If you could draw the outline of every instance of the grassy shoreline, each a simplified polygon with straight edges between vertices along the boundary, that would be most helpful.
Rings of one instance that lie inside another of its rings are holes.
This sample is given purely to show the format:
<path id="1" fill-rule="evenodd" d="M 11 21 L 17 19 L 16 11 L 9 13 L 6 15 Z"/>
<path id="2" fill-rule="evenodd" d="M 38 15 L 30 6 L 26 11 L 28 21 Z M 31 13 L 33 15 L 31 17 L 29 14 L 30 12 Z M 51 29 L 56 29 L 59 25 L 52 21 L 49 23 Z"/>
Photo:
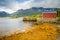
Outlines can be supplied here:
<path id="1" fill-rule="evenodd" d="M 36 25 L 29 30 L 26 29 L 27 31 L 23 33 L 14 34 L 10 36 L 7 36 L 0 38 L 0 40 L 56 40 L 57 31 L 57 27 L 54 25 L 50 23 L 41 23 L 43 24 Z"/>

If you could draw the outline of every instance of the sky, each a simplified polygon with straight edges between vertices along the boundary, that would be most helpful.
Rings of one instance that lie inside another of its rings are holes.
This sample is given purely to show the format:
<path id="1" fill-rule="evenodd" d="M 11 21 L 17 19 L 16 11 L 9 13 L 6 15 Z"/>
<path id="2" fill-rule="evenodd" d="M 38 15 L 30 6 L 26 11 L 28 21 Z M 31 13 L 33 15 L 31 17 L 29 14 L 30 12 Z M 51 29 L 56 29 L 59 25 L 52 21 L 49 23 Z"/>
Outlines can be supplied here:
<path id="1" fill-rule="evenodd" d="M 51 8 L 60 8 L 60 0 L 0 0 L 0 11 L 5 11 L 9 13 L 12 13 L 18 10 L 19 9 L 28 9 L 32 7 L 43 7 L 48 8 L 46 7 Z"/>

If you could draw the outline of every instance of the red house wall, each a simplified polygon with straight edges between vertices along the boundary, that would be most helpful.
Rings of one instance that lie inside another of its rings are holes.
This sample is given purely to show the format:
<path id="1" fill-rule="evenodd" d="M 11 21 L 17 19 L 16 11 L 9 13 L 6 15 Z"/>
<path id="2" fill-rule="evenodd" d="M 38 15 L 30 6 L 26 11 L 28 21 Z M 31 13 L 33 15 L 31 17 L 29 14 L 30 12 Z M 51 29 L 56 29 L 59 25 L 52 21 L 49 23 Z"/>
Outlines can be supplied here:
<path id="1" fill-rule="evenodd" d="M 43 13 L 43 18 L 56 18 L 57 14 L 56 16 L 56 13 Z"/>

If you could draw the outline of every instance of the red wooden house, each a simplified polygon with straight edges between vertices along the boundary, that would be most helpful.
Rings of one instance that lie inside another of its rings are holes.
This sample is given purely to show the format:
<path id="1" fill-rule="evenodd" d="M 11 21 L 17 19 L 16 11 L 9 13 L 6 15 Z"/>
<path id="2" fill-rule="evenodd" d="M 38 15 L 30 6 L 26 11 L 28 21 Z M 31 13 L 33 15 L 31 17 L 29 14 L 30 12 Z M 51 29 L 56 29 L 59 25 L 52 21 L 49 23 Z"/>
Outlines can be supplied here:
<path id="1" fill-rule="evenodd" d="M 56 18 L 57 14 L 57 12 L 43 12 L 43 18 Z"/>

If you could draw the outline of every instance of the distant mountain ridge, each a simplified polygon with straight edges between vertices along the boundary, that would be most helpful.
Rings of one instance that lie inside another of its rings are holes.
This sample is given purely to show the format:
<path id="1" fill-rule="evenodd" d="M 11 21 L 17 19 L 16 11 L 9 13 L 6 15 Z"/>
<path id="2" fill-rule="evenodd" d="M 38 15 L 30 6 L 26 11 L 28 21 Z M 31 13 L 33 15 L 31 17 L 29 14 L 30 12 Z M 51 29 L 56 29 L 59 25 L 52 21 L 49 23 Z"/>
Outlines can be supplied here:
<path id="1" fill-rule="evenodd" d="M 0 17 L 6 17 L 10 15 L 8 13 L 4 11 L 0 11 Z"/>
<path id="2" fill-rule="evenodd" d="M 0 11 L 0 17 L 3 17 L 14 16 L 20 17 L 25 16 L 30 16 L 38 14 L 42 14 L 42 12 L 49 11 L 55 11 L 60 10 L 60 8 L 49 8 L 37 7 L 33 7 L 28 9 L 23 10 L 25 9 L 20 9 L 15 12 L 11 14 L 8 13 L 4 11 Z"/>
<path id="3" fill-rule="evenodd" d="M 24 10 L 22 9 L 17 10 L 16 12 L 12 13 L 12 16 L 20 15 L 21 16 L 29 16 L 33 15 L 40 14 L 45 11 L 56 11 L 60 9 L 60 8 L 49 8 L 37 7 L 32 7 L 32 8 Z"/>

